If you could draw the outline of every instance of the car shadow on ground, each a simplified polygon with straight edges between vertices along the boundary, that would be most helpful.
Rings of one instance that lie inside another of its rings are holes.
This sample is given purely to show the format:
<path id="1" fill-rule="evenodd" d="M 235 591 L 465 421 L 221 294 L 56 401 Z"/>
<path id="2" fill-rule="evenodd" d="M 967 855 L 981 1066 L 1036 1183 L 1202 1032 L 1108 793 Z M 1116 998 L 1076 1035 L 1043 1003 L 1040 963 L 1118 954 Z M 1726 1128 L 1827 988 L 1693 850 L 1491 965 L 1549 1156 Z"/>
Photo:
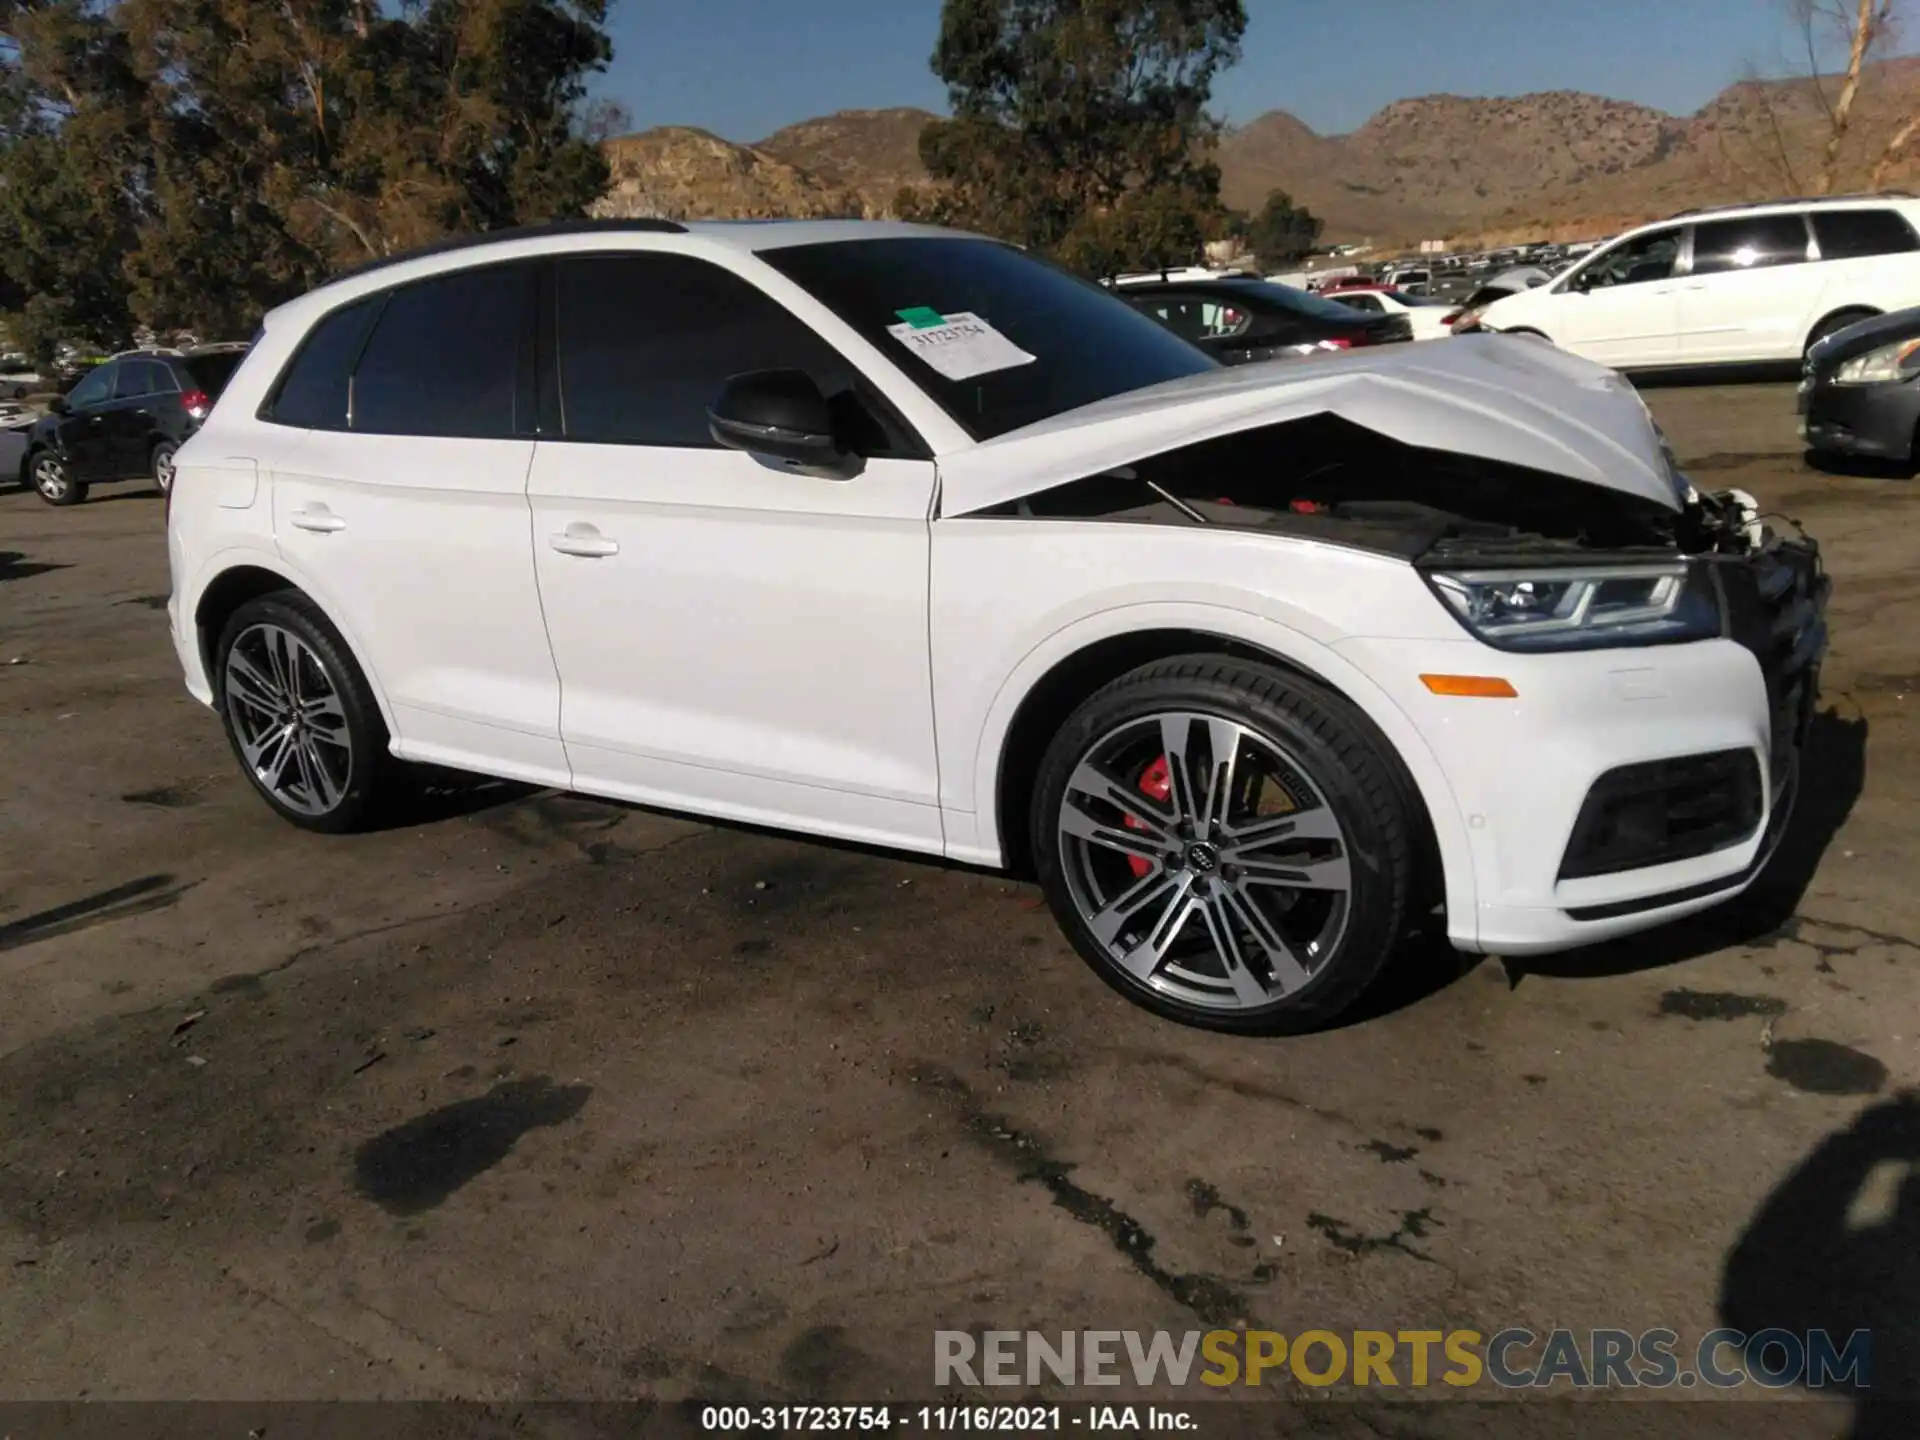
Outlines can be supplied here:
<path id="1" fill-rule="evenodd" d="M 1896 480 L 1906 481 L 1912 479 L 1916 468 L 1910 461 L 1906 462 L 1847 456 L 1809 450 L 1803 453 L 1802 460 L 1809 468 L 1821 473 L 1839 476 Z"/>
<path id="2" fill-rule="evenodd" d="M 1772 1374 L 1789 1368 L 1793 1347 L 1806 1342 L 1809 1354 L 1822 1342 L 1807 1343 L 1808 1332 L 1824 1332 L 1825 1343 L 1842 1362 L 1830 1369 L 1820 1393 L 1848 1395 L 1856 1404 L 1853 1440 L 1910 1440 L 1920 1419 L 1920 1096 L 1910 1092 L 1867 1108 L 1850 1126 L 1825 1138 L 1764 1200 L 1724 1259 L 1718 1309 L 1724 1325 L 1752 1336 L 1774 1330 L 1773 1355 L 1757 1357 L 1749 1344 L 1748 1371 L 1756 1358 L 1769 1361 Z M 1848 1343 L 1859 1331 L 1867 1331 L 1866 1369 L 1847 1374 Z"/>
<path id="3" fill-rule="evenodd" d="M 1865 718 L 1847 718 L 1830 709 L 1815 715 L 1804 747 L 1798 799 L 1792 819 L 1774 857 L 1748 892 L 1723 904 L 1648 932 L 1571 951 L 1502 961 L 1513 984 L 1526 975 L 1566 979 L 1602 978 L 1661 968 L 1774 935 L 1793 922 L 1800 903 L 1829 846 L 1848 817 L 1863 788 L 1868 724 Z"/>
<path id="4" fill-rule="evenodd" d="M 23 553 L 15 551 L 0 551 L 0 583 L 22 579 L 70 567 L 67 563 L 53 563 L 35 562 L 27 560 Z"/>
<path id="5" fill-rule="evenodd" d="M 521 801 L 541 793 L 543 787 L 421 764 L 409 764 L 404 782 L 372 818 L 366 829 L 377 832 L 425 826 L 469 816 Z"/>

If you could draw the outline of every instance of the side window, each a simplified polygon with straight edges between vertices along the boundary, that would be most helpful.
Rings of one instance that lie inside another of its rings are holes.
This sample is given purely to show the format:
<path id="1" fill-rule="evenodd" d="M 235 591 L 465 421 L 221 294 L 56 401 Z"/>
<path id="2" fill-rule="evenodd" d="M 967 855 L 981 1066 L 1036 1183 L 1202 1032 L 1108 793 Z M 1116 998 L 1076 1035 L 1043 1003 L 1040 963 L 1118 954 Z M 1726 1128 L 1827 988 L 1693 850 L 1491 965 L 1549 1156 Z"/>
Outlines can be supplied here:
<path id="1" fill-rule="evenodd" d="M 1692 274 L 1701 275 L 1805 263 L 1808 244 L 1805 221 L 1798 213 L 1702 223 L 1695 226 Z"/>
<path id="2" fill-rule="evenodd" d="M 119 365 L 107 365 L 93 371 L 81 379 L 67 395 L 70 408 L 78 409 L 103 403 L 113 395 Z"/>
<path id="3" fill-rule="evenodd" d="M 1652 232 L 1635 238 L 1607 252 L 1577 278 L 1581 289 L 1590 289 L 1655 282 L 1671 278 L 1679 252 L 1681 231 L 1678 227 Z"/>
<path id="4" fill-rule="evenodd" d="M 348 422 L 349 377 L 384 297 L 377 294 L 327 314 L 310 330 L 278 384 L 262 418 L 300 428 L 345 429 Z"/>
<path id="5" fill-rule="evenodd" d="M 1856 210 L 1820 210 L 1812 213 L 1811 220 L 1823 261 L 1912 252 L 1920 247 L 1913 230 L 1904 217 L 1891 209 L 1860 209 Z"/>
<path id="6" fill-rule="evenodd" d="M 113 399 L 139 398 L 151 394 L 155 390 L 152 362 L 141 360 L 126 360 L 119 365 L 113 392 Z"/>
<path id="7" fill-rule="evenodd" d="M 460 271 L 401 286 L 390 292 L 352 376 L 349 421 L 355 433 L 498 439 L 535 433 L 531 376 L 534 265 L 517 263 Z"/>
<path id="8" fill-rule="evenodd" d="M 706 261 L 664 253 L 566 258 L 556 264 L 555 353 L 565 436 L 579 442 L 715 449 L 706 411 L 731 376 L 761 369 L 801 369 L 813 377 L 863 454 L 901 453 L 902 445 L 861 395 L 857 372 L 840 354 L 798 318 L 746 280 Z"/>
<path id="9" fill-rule="evenodd" d="M 1377 296 L 1364 293 L 1337 294 L 1334 298 L 1355 310 L 1375 314 L 1384 313 L 1384 308 Z"/>
<path id="10" fill-rule="evenodd" d="M 152 362 L 152 368 L 150 377 L 152 393 L 163 395 L 179 393 L 183 388 L 177 380 L 172 363 L 165 361 Z"/>
<path id="11" fill-rule="evenodd" d="M 1151 317 L 1174 334 L 1187 341 L 1198 341 L 1209 334 L 1203 304 L 1191 297 L 1160 295 L 1131 300 L 1135 307 Z"/>

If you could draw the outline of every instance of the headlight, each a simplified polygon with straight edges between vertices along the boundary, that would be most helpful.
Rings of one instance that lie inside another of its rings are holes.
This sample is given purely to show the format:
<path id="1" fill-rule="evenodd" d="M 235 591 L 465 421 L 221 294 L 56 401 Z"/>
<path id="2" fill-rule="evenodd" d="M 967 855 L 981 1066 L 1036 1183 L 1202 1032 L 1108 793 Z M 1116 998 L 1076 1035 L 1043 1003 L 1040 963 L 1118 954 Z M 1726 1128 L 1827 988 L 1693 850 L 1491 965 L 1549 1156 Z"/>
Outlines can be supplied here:
<path id="1" fill-rule="evenodd" d="M 1467 629 L 1489 645 L 1515 651 L 1573 650 L 1661 643 L 1718 637 L 1723 631 L 1718 591 L 1706 566 L 1680 562 L 1559 569 L 1435 572 L 1427 576 L 1435 591 Z"/>
<path id="2" fill-rule="evenodd" d="M 1873 350 L 1844 362 L 1833 375 L 1832 384 L 1870 384 L 1902 381 L 1920 373 L 1920 337 Z"/>

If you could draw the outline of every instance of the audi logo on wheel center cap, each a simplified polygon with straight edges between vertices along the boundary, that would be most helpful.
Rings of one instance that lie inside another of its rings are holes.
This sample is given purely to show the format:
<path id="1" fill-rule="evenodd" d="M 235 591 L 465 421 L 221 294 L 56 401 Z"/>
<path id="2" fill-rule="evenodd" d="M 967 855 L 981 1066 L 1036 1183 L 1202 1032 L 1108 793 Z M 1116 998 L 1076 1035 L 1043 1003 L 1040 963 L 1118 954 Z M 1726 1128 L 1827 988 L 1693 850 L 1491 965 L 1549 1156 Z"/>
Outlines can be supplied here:
<path id="1" fill-rule="evenodd" d="M 1196 843 L 1189 847 L 1186 855 L 1188 866 L 1195 872 L 1201 874 L 1210 874 L 1218 868 L 1218 856 L 1213 846 L 1205 843 Z"/>

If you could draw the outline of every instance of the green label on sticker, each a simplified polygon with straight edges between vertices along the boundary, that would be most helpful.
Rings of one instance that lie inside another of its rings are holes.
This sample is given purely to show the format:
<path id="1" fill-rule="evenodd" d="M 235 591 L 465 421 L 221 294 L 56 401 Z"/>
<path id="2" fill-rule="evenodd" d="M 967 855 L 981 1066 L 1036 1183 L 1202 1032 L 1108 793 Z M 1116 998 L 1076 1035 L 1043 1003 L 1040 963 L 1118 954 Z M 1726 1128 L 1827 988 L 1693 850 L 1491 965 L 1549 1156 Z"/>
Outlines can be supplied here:
<path id="1" fill-rule="evenodd" d="M 944 316 L 930 307 L 914 307 L 895 311 L 898 318 L 916 329 L 924 329 L 936 327 L 946 323 Z"/>

